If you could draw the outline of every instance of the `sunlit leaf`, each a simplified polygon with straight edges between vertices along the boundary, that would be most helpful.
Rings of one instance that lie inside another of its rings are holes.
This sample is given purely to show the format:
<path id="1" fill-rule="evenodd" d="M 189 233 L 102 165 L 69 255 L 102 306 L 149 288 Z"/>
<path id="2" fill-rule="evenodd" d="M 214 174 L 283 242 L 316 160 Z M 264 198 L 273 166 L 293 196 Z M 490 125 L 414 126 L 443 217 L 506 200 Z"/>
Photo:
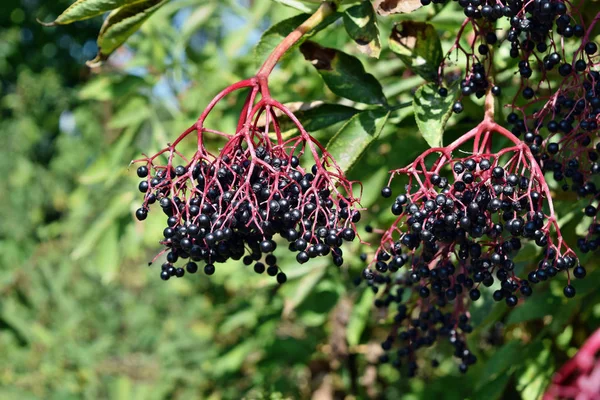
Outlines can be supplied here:
<path id="1" fill-rule="evenodd" d="M 430 81 L 435 81 L 438 76 L 438 68 L 443 59 L 443 55 L 440 40 L 436 30 L 432 24 L 414 21 L 403 21 L 398 25 L 394 26 L 391 34 L 389 40 L 390 49 L 396 53 L 409 69 Z"/>
<path id="2" fill-rule="evenodd" d="M 344 25 L 349 35 L 355 42 L 358 46 L 361 52 L 374 58 L 378 58 L 381 50 L 381 46 L 376 16 L 372 5 L 370 1 L 362 1 L 360 4 L 349 8 L 344 12 Z"/>
<path id="3" fill-rule="evenodd" d="M 137 31 L 146 20 L 156 11 L 170 0 L 145 0 L 140 2 L 125 6 L 110 13 L 104 22 L 97 40 L 99 50 L 95 59 L 88 62 L 88 65 L 93 66 L 99 65 L 104 61 L 133 34 Z"/>
<path id="4" fill-rule="evenodd" d="M 142 2 L 145 0 L 77 0 L 70 6 L 52 22 L 44 25 L 50 26 L 70 24 L 71 23 L 95 17 L 123 6 Z"/>
<path id="5" fill-rule="evenodd" d="M 310 14 L 300 14 L 280 22 L 272 26 L 264 32 L 254 50 L 255 60 L 257 64 L 264 62 L 271 53 L 282 40 L 295 29 L 310 17 Z M 327 17 L 313 29 L 305 34 L 292 46 L 288 50 L 286 54 L 288 54 L 296 49 L 308 39 L 341 17 L 342 13 L 333 13 Z"/>
<path id="6" fill-rule="evenodd" d="M 401 13 L 410 13 L 421 7 L 422 7 L 421 0 L 375 0 L 374 4 L 375 8 L 380 15 L 387 15 Z"/>
<path id="7" fill-rule="evenodd" d="M 389 111 L 385 109 L 379 109 L 364 111 L 354 116 L 343 126 L 340 129 L 328 144 L 327 149 L 333 156 L 342 170 L 349 171 L 356 162 L 367 149 L 372 142 L 377 139 L 386 122 L 389 115 Z"/>

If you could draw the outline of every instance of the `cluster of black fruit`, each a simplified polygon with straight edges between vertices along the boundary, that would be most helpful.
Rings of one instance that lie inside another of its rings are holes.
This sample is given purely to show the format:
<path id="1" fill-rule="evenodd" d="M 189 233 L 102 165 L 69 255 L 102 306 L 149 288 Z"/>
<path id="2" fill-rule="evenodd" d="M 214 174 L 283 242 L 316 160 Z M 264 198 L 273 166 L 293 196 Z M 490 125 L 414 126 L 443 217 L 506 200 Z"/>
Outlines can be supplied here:
<path id="1" fill-rule="evenodd" d="M 204 263 L 204 272 L 211 276 L 215 271 L 215 263 L 225 263 L 228 259 L 241 260 L 246 265 L 254 264 L 254 271 L 276 276 L 279 283 L 286 282 L 286 276 L 277 265 L 277 259 L 272 253 L 277 246 L 274 237 L 279 236 L 289 241 L 289 250 L 297 252 L 297 261 L 303 263 L 314 257 L 331 254 L 334 264 L 340 266 L 343 262 L 341 246 L 343 241 L 352 241 L 356 236 L 349 223 L 360 219 L 360 212 L 353 209 L 342 199 L 336 203 L 325 180 L 316 175 L 317 167 L 307 174 L 300 168 L 298 157 L 280 158 L 270 155 L 264 147 L 257 147 L 256 156 L 262 163 L 252 163 L 244 151 L 238 150 L 233 157 L 223 156 L 220 163 L 194 162 L 190 165 L 173 168 L 155 168 L 155 174 L 151 177 L 147 166 L 138 167 L 137 175 L 145 180 L 140 182 L 139 190 L 146 195 L 143 205 L 135 214 L 140 221 L 146 219 L 149 206 L 158 201 L 167 219 L 167 227 L 163 230 L 164 239 L 161 243 L 167 247 L 166 262 L 162 265 L 161 278 L 167 281 L 171 276 L 182 277 L 185 272 L 184 268 L 174 266 L 179 259 L 184 260 L 186 272 L 196 273 L 199 261 Z M 265 256 L 264 263 L 260 261 Z"/>
<path id="2" fill-rule="evenodd" d="M 515 113 L 509 114 L 508 121 L 512 126 L 512 133 L 523 138 L 528 145 L 544 171 L 552 174 L 553 178 L 559 183 L 564 191 L 574 191 L 580 198 L 590 198 L 590 204 L 584 211 L 586 216 L 593 218 L 586 237 L 578 239 L 578 248 L 585 253 L 598 249 L 600 245 L 600 231 L 596 223 L 596 208 L 592 204 L 600 195 L 598 178 L 600 174 L 600 143 L 596 141 L 598 130 L 598 116 L 600 116 L 600 72 L 590 71 L 581 77 L 581 85 L 578 89 L 572 88 L 558 95 L 553 105 L 541 116 L 526 122 Z"/>
<path id="3" fill-rule="evenodd" d="M 475 63 L 467 77 L 460 82 L 461 97 L 467 97 L 474 94 L 477 98 L 481 98 L 485 95 L 490 83 L 487 78 L 487 74 L 485 67 L 482 63 Z M 463 106 L 461 100 L 454 102 L 453 110 L 456 114 L 463 112 Z M 443 97 L 448 96 L 448 90 L 442 86 L 437 92 Z M 493 86 L 492 91 L 495 95 L 499 95 L 501 90 L 498 86 Z"/>
<path id="4" fill-rule="evenodd" d="M 376 292 L 383 286 L 385 295 L 376 305 L 387 308 L 394 302 L 401 303 L 405 290 L 410 290 L 411 300 L 403 303 L 414 304 L 414 308 L 407 311 L 406 304 L 401 304 L 394 319 L 394 333 L 383 345 L 384 350 L 391 350 L 393 341 L 399 343 L 395 364 L 402 365 L 402 358 L 414 359 L 413 354 L 420 347 L 432 345 L 438 336 L 447 337 L 455 347 L 455 354 L 462 359 L 460 370 L 464 372 L 476 360 L 466 347 L 461 335 L 472 331 L 465 314 L 458 319 L 444 310 L 464 307 L 469 300 L 476 301 L 481 297 L 480 286 L 490 287 L 499 282 L 498 288 L 493 292 L 493 299 L 514 308 L 520 297 L 531 296 L 535 284 L 549 279 L 568 269 L 578 278 L 585 277 L 585 269 L 578 264 L 575 256 L 558 254 L 545 229 L 546 217 L 542 211 L 543 195 L 531 189 L 530 177 L 508 172 L 488 158 L 461 160 L 453 164 L 454 182 L 437 174 L 428 174 L 430 188 L 421 188 L 414 193 L 400 194 L 391 207 L 391 212 L 398 217 L 396 226 L 403 231 L 397 240 L 382 244 L 374 261 L 375 270 L 368 268 L 363 271 L 363 278 Z M 523 240 L 531 241 L 543 249 L 544 258 L 525 280 L 516 276 L 514 257 L 521 248 Z M 575 296 L 575 288 L 569 284 L 564 289 L 565 297 Z M 381 191 L 385 198 L 393 194 L 388 186 Z M 408 363 L 409 373 L 414 373 L 417 364 Z"/>
<path id="5" fill-rule="evenodd" d="M 581 72 L 587 70 L 589 64 L 585 59 L 573 60 L 564 60 L 559 49 L 554 44 L 553 32 L 563 38 L 582 38 L 585 34 L 585 28 L 580 24 L 576 24 L 569 15 L 567 7 L 563 1 L 545 0 L 528 1 L 514 0 L 503 1 L 469 0 L 458 0 L 458 4 L 463 8 L 465 15 L 478 25 L 477 34 L 482 42 L 476 47 L 480 57 L 487 57 L 490 52 L 490 47 L 499 43 L 498 31 L 492 24 L 501 18 L 509 18 L 510 27 L 505 36 L 506 42 L 510 43 L 510 57 L 522 59 L 518 64 L 518 74 L 526 82 L 537 69 L 542 75 L 558 66 L 558 73 L 563 77 L 569 76 L 574 71 Z M 461 84 L 462 96 L 475 95 L 479 98 L 483 96 L 489 84 L 483 64 L 490 66 L 492 60 L 488 58 L 483 61 L 473 55 L 474 65 L 473 70 Z M 535 98 L 535 89 L 530 85 L 523 85 L 519 92 L 527 100 Z M 597 50 L 597 44 L 588 41 L 584 48 L 587 55 L 593 55 Z M 460 100 L 454 104 L 453 111 L 458 114 L 464 109 Z M 501 94 L 501 86 L 494 85 L 490 90 L 495 97 Z M 443 96 L 447 93 L 447 89 L 441 88 L 439 93 Z M 423 5 L 431 4 L 432 0 L 422 0 Z M 529 59 L 536 60 L 535 65 L 530 65 Z M 444 0 L 437 0 L 432 3 L 444 3 Z"/>
<path id="6" fill-rule="evenodd" d="M 381 345 L 385 353 L 378 359 L 382 363 L 389 363 L 399 370 L 405 369 L 409 377 L 414 376 L 418 369 L 415 354 L 419 349 L 430 347 L 441 340 L 445 340 L 454 347 L 454 356 L 460 359 L 459 371 L 466 373 L 469 366 L 477 362 L 477 357 L 469 351 L 465 338 L 466 334 L 472 332 L 473 328 L 466 313 L 457 314 L 433 304 L 423 304 L 410 308 L 403 302 L 404 288 L 411 285 L 399 277 L 394 283 L 386 297 L 377 301 L 376 305 L 381 308 L 395 309 L 393 318 L 394 324 L 391 333 Z M 454 267 L 450 264 L 446 266 L 433 269 L 430 273 L 437 274 L 451 274 Z M 438 362 L 434 359 L 431 364 L 434 368 L 438 366 Z"/>

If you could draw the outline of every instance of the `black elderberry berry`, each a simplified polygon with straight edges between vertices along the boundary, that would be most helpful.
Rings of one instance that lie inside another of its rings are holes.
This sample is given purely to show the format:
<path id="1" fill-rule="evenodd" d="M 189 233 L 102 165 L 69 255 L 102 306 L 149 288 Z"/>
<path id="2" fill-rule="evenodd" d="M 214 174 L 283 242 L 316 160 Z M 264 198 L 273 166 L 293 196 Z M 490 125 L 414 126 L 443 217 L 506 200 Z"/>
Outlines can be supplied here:
<path id="1" fill-rule="evenodd" d="M 580 265 L 579 265 L 573 269 L 573 275 L 578 279 L 583 279 L 586 275 L 586 271 L 584 267 Z"/>
<path id="2" fill-rule="evenodd" d="M 388 198 L 392 195 L 392 191 L 391 188 L 386 186 L 381 190 L 381 194 L 384 198 Z"/>
<path id="3" fill-rule="evenodd" d="M 567 285 L 563 290 L 564 295 L 568 298 L 572 298 L 575 296 L 576 292 L 575 288 L 571 285 Z"/>
<path id="4" fill-rule="evenodd" d="M 287 281 L 287 277 L 285 273 L 283 272 L 279 272 L 276 277 L 277 281 L 279 284 L 283 284 Z"/>
<path id="5" fill-rule="evenodd" d="M 190 262 L 186 264 L 186 269 L 188 273 L 193 274 L 197 272 L 198 270 L 198 265 L 194 262 Z"/>
<path id="6" fill-rule="evenodd" d="M 460 114 L 463 110 L 464 109 L 462 104 L 460 101 L 456 101 L 458 102 L 455 102 L 452 108 L 453 112 L 457 114 Z"/>
<path id="7" fill-rule="evenodd" d="M 529 87 L 525 87 L 522 93 L 522 94 L 525 99 L 531 99 L 533 98 L 535 94 L 533 88 Z"/>
<path id="8" fill-rule="evenodd" d="M 514 295 L 510 295 L 506 297 L 505 301 L 508 307 L 514 307 L 517 305 L 518 301 L 518 300 L 517 296 Z"/>
<path id="9" fill-rule="evenodd" d="M 591 55 L 595 54 L 598 48 L 597 44 L 593 42 L 587 42 L 584 48 L 586 53 L 589 55 Z"/>
<path id="10" fill-rule="evenodd" d="M 149 187 L 149 185 L 147 181 L 141 181 L 138 186 L 139 191 L 143 193 L 145 193 L 148 191 Z"/>
<path id="11" fill-rule="evenodd" d="M 145 166 L 141 166 L 137 168 L 137 173 L 138 177 L 143 178 L 147 177 L 149 172 L 147 167 Z"/>
<path id="12" fill-rule="evenodd" d="M 214 274 L 215 272 L 215 266 L 212 264 L 206 264 L 204 268 L 204 273 L 209 276 Z"/>
<path id="13" fill-rule="evenodd" d="M 137 209 L 136 214 L 136 218 L 140 221 L 142 221 L 146 219 L 148 214 L 148 210 L 147 209 L 142 207 L 142 208 Z"/>
<path id="14" fill-rule="evenodd" d="M 565 64 L 567 63 L 563 64 L 559 67 L 559 74 L 564 77 L 565 77 L 570 74 L 571 74 L 572 70 L 572 66 L 569 64 Z"/>
<path id="15" fill-rule="evenodd" d="M 271 276 L 276 276 L 279 270 L 277 266 L 269 266 L 266 270 L 268 275 Z"/>
<path id="16" fill-rule="evenodd" d="M 589 205 L 585 207 L 584 211 L 585 215 L 589 217 L 592 217 L 596 216 L 597 212 L 597 211 L 596 207 Z"/>

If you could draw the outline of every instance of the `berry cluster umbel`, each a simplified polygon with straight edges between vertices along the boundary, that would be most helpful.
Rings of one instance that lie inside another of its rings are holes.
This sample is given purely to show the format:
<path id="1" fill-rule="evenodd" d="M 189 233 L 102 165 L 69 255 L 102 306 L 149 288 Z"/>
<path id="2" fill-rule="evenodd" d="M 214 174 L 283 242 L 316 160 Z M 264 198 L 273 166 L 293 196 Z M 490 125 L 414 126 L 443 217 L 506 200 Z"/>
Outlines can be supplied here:
<path id="1" fill-rule="evenodd" d="M 476 0 L 458 0 L 457 4 L 463 9 L 466 18 L 458 32 L 456 40 L 447 55 L 449 61 L 454 51 L 462 53 L 467 61 L 466 74 L 461 82 L 460 98 L 454 105 L 453 112 L 460 113 L 463 109 L 461 98 L 473 95 L 479 98 L 484 96 L 486 89 L 490 88 L 493 95 L 498 96 L 502 93 L 501 87 L 494 83 L 491 74 L 493 68 L 496 49 L 506 43 L 510 46 L 509 56 L 519 60 L 517 71 L 521 83 L 517 94 L 513 100 L 513 107 L 520 97 L 526 100 L 532 100 L 542 96 L 545 85 L 554 74 L 561 79 L 580 72 L 589 71 L 594 65 L 592 58 L 597 52 L 597 44 L 590 40 L 590 35 L 598 17 L 586 28 L 577 9 L 571 9 L 568 3 L 561 0 L 540 0 L 532 1 L 510 0 L 506 1 Z M 472 27 L 468 47 L 461 43 L 461 39 L 468 27 Z M 443 83 L 445 68 L 452 63 L 444 61 L 439 70 L 439 84 Z M 500 28 L 496 21 L 504 18 L 510 22 L 506 29 Z M 422 0 L 422 4 L 445 3 L 445 0 Z M 439 94 L 445 95 L 448 90 L 442 87 Z M 569 51 L 572 46 L 577 51 Z"/>
<path id="2" fill-rule="evenodd" d="M 138 176 L 143 179 L 138 188 L 144 195 L 143 203 L 136 213 L 138 220 L 144 220 L 153 204 L 158 202 L 167 218 L 162 241 L 167 255 L 160 274 L 164 280 L 197 272 L 199 262 L 204 264 L 204 272 L 209 275 L 215 272 L 215 265 L 230 260 L 242 260 L 245 265 L 254 264 L 255 272 L 276 276 L 279 283 L 286 282 L 286 276 L 277 265 L 277 259 L 273 253 L 281 239 L 287 241 L 289 251 L 295 252 L 299 264 L 319 256 L 331 256 L 333 264 L 340 266 L 343 262 L 342 242 L 355 240 L 355 223 L 360 220 L 359 199 L 353 195 L 353 182 L 348 181 L 334 159 L 320 143 L 311 136 L 288 108 L 271 97 L 268 85 L 268 77 L 283 54 L 307 32 L 316 26 L 335 10 L 335 3 L 323 2 L 317 11 L 283 40 L 274 50 L 254 77 L 231 85 L 218 94 L 208 105 L 195 124 L 185 131 L 172 143 L 154 155 L 133 161 L 144 164 L 138 168 Z M 240 114 L 236 131 L 230 134 L 206 127 L 206 119 L 217 104 L 226 96 L 239 90 L 248 91 L 247 97 Z M 206 138 L 223 137 L 228 141 L 217 154 L 211 154 L 205 147 Z M 286 117 L 297 127 L 297 134 L 284 139 L 279 124 Z M 186 157 L 181 149 L 182 142 L 189 137 L 196 138 L 197 150 L 191 157 Z M 184 259 L 185 269 L 174 264 Z"/>
<path id="3" fill-rule="evenodd" d="M 564 273 L 569 278 L 564 290 L 565 297 L 573 297 L 576 293 L 570 277 L 584 278 L 586 270 L 578 264 L 575 253 L 564 243 L 558 227 L 547 185 L 542 172 L 529 148 L 505 129 L 487 119 L 447 147 L 430 149 L 405 168 L 393 171 L 390 183 L 395 176 L 407 177 L 406 190 L 395 198 L 391 211 L 397 218 L 392 226 L 382 234 L 381 243 L 370 266 L 363 271 L 363 279 L 377 292 L 383 292 L 376 305 L 385 309 L 398 302 L 393 319 L 392 332 L 382 346 L 388 353 L 381 359 L 398 367 L 407 366 L 409 375 L 416 372 L 415 351 L 433 345 L 438 339 L 445 338 L 454 346 L 455 355 L 461 359 L 460 369 L 463 373 L 477 360 L 467 347 L 464 336 L 471 331 L 468 309 L 470 303 L 480 299 L 483 287 L 494 288 L 493 299 L 514 307 L 521 298 L 530 296 L 536 284 Z M 528 241 L 542 249 L 542 258 L 534 269 L 518 275 L 514 258 Z M 504 136 L 515 144 L 496 152 L 490 151 L 492 136 Z M 468 157 L 454 156 L 470 141 L 474 141 Z M 384 198 L 392 197 L 392 190 L 387 186 L 381 191 Z"/>
<path id="4" fill-rule="evenodd" d="M 190 274 L 198 270 L 197 262 L 205 263 L 204 272 L 210 276 L 214 273 L 216 263 L 243 259 L 245 265 L 254 264 L 255 272 L 276 276 L 279 283 L 285 282 L 286 276 L 276 264 L 277 260 L 273 253 L 277 246 L 274 238 L 278 236 L 288 241 L 288 249 L 297 252 L 297 262 L 303 263 L 314 257 L 331 255 L 334 264 L 340 266 L 343 262 L 341 246 L 344 241 L 352 241 L 355 237 L 354 223 L 360 219 L 360 212 L 353 207 L 356 199 L 342 196 L 338 184 L 342 175 L 328 171 L 323 165 L 331 162 L 330 158 L 319 159 L 320 167 L 314 164 L 309 172 L 300 167 L 300 159 L 285 145 L 273 145 L 267 137 L 257 132 L 252 141 L 246 142 L 241 134 L 233 137 L 217 157 L 208 156 L 207 152 L 196 154 L 191 162 L 174 167 L 154 165 L 156 158 L 146 159 L 147 164 L 138 168 L 138 176 L 145 178 L 138 187 L 145 195 L 144 203 L 135 215 L 141 220 L 145 219 L 150 205 L 158 201 L 167 219 L 162 242 L 168 251 L 167 260 L 161 271 L 161 278 L 167 280 L 172 276 L 184 276 L 184 269 L 173 266 L 180 259 L 191 260 L 184 266 Z M 344 182 L 345 188 L 351 190 L 350 183 Z M 153 176 L 148 175 L 149 168 L 155 171 Z M 169 150 L 170 161 L 175 150 Z M 296 151 L 301 157 L 304 148 Z"/>

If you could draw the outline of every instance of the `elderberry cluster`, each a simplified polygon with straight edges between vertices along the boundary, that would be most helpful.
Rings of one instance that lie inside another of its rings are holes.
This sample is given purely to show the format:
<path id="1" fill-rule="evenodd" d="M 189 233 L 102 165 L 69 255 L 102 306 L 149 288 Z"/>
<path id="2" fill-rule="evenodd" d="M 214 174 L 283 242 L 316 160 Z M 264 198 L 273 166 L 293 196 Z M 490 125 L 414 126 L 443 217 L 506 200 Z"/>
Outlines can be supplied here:
<path id="1" fill-rule="evenodd" d="M 204 263 L 204 273 L 211 276 L 215 271 L 215 264 L 241 259 L 245 265 L 254 264 L 254 272 L 276 276 L 279 283 L 286 282 L 286 276 L 277 265 L 277 258 L 272 254 L 278 245 L 274 238 L 281 237 L 289 242 L 289 250 L 297 252 L 297 262 L 303 263 L 314 257 L 331 255 L 334 264 L 340 266 L 343 262 L 342 242 L 355 239 L 353 224 L 360 219 L 360 212 L 352 207 L 352 201 L 339 197 L 326 174 L 315 165 L 309 173 L 301 167 L 299 158 L 260 146 L 252 151 L 240 147 L 212 161 L 196 159 L 187 165 L 171 166 L 140 166 L 136 172 L 142 180 L 138 188 L 145 196 L 143 205 L 135 214 L 140 221 L 146 219 L 149 206 L 157 201 L 168 219 L 163 234 L 167 261 L 162 265 L 161 278 L 167 280 L 174 276 L 181 277 L 187 272 L 194 273 L 198 270 L 198 262 Z M 183 260 L 184 266 L 176 267 L 177 260 Z M 151 168 L 155 173 L 150 176 Z"/>
<path id="2" fill-rule="evenodd" d="M 589 198 L 590 203 L 584 210 L 586 216 L 593 218 L 586 237 L 578 239 L 578 247 L 585 253 L 598 249 L 600 245 L 599 228 L 596 227 L 596 208 L 594 204 L 600 195 L 598 188 L 598 176 L 600 172 L 598 132 L 598 118 L 600 114 L 600 73 L 596 71 L 576 71 L 573 83 L 567 81 L 544 105 L 541 110 L 529 117 L 521 118 L 514 112 L 508 115 L 508 122 L 513 125 L 512 132 L 518 136 L 522 136 L 544 171 L 550 173 L 560 185 L 563 191 L 572 191 L 582 198 Z"/>
<path id="3" fill-rule="evenodd" d="M 393 322 L 392 333 L 381 346 L 388 352 L 381 360 L 385 362 L 390 361 L 399 368 L 407 364 L 409 375 L 416 372 L 415 353 L 419 348 L 433 345 L 438 338 L 446 338 L 454 347 L 456 356 L 461 359 L 460 369 L 463 373 L 477 360 L 467 348 L 464 336 L 472 330 L 467 312 L 469 302 L 479 300 L 482 295 L 482 287 L 494 287 L 493 300 L 503 301 L 510 307 L 516 306 L 520 298 L 531 296 L 535 285 L 556 276 L 562 271 L 582 279 L 585 275 L 585 269 L 577 263 L 576 255 L 569 249 L 565 251 L 553 244 L 550 232 L 552 225 L 543 211 L 544 199 L 537 176 L 528 169 L 510 162 L 502 166 L 499 160 L 489 154 L 450 161 L 452 170 L 448 177 L 440 171 L 419 173 L 419 189 L 413 192 L 412 184 L 416 171 L 411 168 L 400 170 L 410 176 L 406 191 L 395 198 L 391 211 L 397 218 L 393 226 L 383 234 L 381 244 L 371 265 L 363 271 L 362 277 L 375 292 L 384 291 L 376 303 L 377 307 L 388 308 L 394 303 L 399 303 Z M 515 257 L 526 242 L 532 242 L 543 250 L 543 259 L 524 277 L 517 276 Z M 575 288 L 569 283 L 564 289 L 564 296 L 571 297 L 575 296 Z M 389 186 L 382 189 L 382 196 L 388 198 L 393 194 Z M 394 356 L 389 353 L 396 343 Z"/>
<path id="4" fill-rule="evenodd" d="M 549 72 L 556 69 L 561 77 L 566 77 L 576 72 L 587 71 L 593 64 L 589 58 L 597 52 L 597 45 L 587 37 L 584 25 L 578 21 L 578 17 L 570 11 L 565 2 L 561 0 L 537 0 L 533 1 L 511 0 L 458 0 L 457 4 L 462 8 L 467 19 L 473 27 L 474 38 L 470 50 L 459 43 L 461 32 L 448 56 L 454 49 L 461 50 L 467 58 L 467 73 L 461 84 L 461 96 L 452 108 L 456 114 L 463 111 L 462 97 L 472 95 L 480 99 L 491 84 L 487 74 L 493 63 L 493 48 L 505 42 L 510 44 L 510 58 L 519 59 L 518 72 L 522 83 L 518 93 L 526 100 L 535 99 L 539 85 L 535 83 L 547 80 Z M 580 49 L 572 53 L 566 47 L 565 39 L 576 38 L 580 40 L 580 44 L 573 44 Z M 495 23 L 502 18 L 509 20 L 510 26 L 503 32 Z M 491 85 L 492 95 L 499 96 L 502 91 L 499 85 Z M 445 0 L 422 0 L 423 5 L 434 3 L 445 3 Z M 574 53 L 573 59 L 565 59 L 565 54 Z M 439 94 L 443 96 L 447 93 L 447 89 L 442 87 Z"/>

